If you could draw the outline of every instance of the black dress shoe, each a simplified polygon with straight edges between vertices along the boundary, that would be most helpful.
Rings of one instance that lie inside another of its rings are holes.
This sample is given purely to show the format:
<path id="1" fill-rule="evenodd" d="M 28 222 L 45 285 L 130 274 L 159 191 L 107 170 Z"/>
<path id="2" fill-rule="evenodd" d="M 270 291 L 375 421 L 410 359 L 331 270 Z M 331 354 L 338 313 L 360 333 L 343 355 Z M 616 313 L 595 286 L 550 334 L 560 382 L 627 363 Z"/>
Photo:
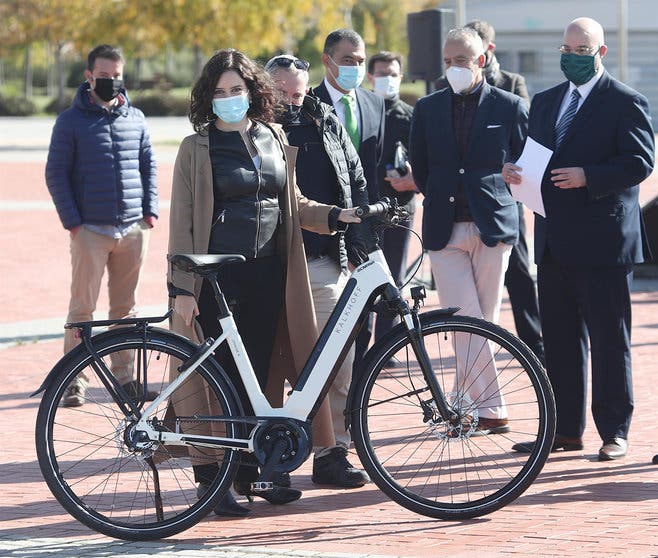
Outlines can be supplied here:
<path id="1" fill-rule="evenodd" d="M 606 461 L 615 460 L 626 456 L 628 444 L 624 438 L 614 437 L 604 442 L 599 451 L 598 457 L 599 461 Z"/>
<path id="2" fill-rule="evenodd" d="M 245 517 L 251 513 L 250 509 L 238 504 L 230 490 L 228 490 L 221 501 L 217 504 L 213 510 L 216 515 L 230 517 Z M 199 498 L 209 489 L 208 485 L 200 483 L 197 489 L 197 497 Z"/>
<path id="3" fill-rule="evenodd" d="M 654 464 L 658 464 L 658 454 L 656 456 L 655 454 L 652 460 L 653 465 Z"/>
<path id="4" fill-rule="evenodd" d="M 344 488 L 356 488 L 361 487 L 371 481 L 366 473 L 352 466 L 347 457 L 347 449 L 341 446 L 338 446 L 331 449 L 328 454 L 321 457 L 314 458 L 313 465 L 312 482 L 316 484 L 337 486 Z"/>
<path id="5" fill-rule="evenodd" d="M 555 452 L 559 450 L 568 451 L 575 451 L 582 450 L 584 446 L 581 438 L 575 437 L 568 437 L 557 434 L 554 439 L 553 446 L 552 444 L 551 452 Z M 531 453 L 534 447 L 535 441 L 528 442 L 518 443 L 512 446 L 512 450 L 521 453 Z"/>
<path id="6" fill-rule="evenodd" d="M 250 480 L 235 479 L 234 484 L 234 488 L 237 493 L 241 495 L 247 496 L 251 502 L 254 496 L 260 497 L 275 505 L 283 505 L 299 499 L 303 493 L 299 490 L 283 486 L 275 485 L 270 489 L 262 491 L 256 491 L 252 490 Z"/>

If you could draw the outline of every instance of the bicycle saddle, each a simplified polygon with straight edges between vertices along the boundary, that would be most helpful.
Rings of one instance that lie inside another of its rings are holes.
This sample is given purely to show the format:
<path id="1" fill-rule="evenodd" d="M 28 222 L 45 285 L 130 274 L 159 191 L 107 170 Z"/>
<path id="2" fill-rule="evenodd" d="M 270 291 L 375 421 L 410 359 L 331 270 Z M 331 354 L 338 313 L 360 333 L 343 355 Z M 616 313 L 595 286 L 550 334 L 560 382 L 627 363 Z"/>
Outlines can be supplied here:
<path id="1" fill-rule="evenodd" d="M 220 267 L 226 264 L 233 263 L 244 262 L 246 258 L 238 254 L 175 254 L 167 256 L 168 261 L 175 267 L 183 271 L 201 274 L 217 271 Z"/>

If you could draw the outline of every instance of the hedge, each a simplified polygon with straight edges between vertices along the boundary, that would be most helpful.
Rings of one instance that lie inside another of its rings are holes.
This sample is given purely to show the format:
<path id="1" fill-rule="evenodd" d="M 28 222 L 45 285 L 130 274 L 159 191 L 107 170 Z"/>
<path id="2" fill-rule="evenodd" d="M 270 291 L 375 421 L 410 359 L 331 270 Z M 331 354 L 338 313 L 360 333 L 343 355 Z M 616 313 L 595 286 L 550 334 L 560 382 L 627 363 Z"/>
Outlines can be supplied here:
<path id="1" fill-rule="evenodd" d="M 35 114 L 37 111 L 36 105 L 29 99 L 23 97 L 13 96 L 4 96 L 0 95 L 0 116 L 27 116 Z"/>

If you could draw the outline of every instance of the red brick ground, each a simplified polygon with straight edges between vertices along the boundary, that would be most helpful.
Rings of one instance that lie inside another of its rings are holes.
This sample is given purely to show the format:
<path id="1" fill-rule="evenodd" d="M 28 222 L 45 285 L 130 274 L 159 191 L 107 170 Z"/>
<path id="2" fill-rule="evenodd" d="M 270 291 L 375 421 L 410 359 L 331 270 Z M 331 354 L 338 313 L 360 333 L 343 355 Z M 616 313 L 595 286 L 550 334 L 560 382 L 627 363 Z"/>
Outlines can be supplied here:
<path id="1" fill-rule="evenodd" d="M 462 522 L 441 522 L 418 516 L 392 503 L 372 485 L 350 492 L 316 488 L 310 481 L 310 466 L 307 462 L 294 475 L 295 485 L 305 491 L 302 500 L 279 509 L 263 502 L 255 503 L 253 517 L 242 520 L 221 520 L 211 517 L 176 538 L 201 544 L 203 548 L 266 547 L 274 551 L 307 551 L 313 553 L 346 553 L 358 555 L 439 556 L 633 556 L 658 556 L 658 467 L 649 464 L 654 453 L 658 453 L 655 402 L 658 398 L 658 293 L 653 289 L 633 294 L 634 327 L 633 346 L 636 410 L 631 430 L 629 455 L 619 462 L 601 463 L 595 459 L 600 442 L 591 421 L 585 435 L 585 451 L 553 455 L 535 484 L 513 504 L 489 516 Z M 0 488 L 0 550 L 8 539 L 50 538 L 65 543 L 103 539 L 68 516 L 50 494 L 39 473 L 33 445 L 33 430 L 38 400 L 27 398 L 60 355 L 61 340 L 24 344 L 0 349 L 3 370 L 0 385 Z M 66 313 L 69 268 L 67 238 L 52 210 L 1 211 L 0 246 L 2 250 L 2 296 L 0 323 L 60 317 Z M 0 163 L 0 201 L 48 201 L 43 179 L 43 163 Z M 146 305 L 163 303 L 167 210 L 154 234 L 140 292 L 140 302 Z M 161 199 L 168 200 L 172 165 L 160 164 Z M 658 181 L 651 180 L 642 194 L 646 201 L 657 194 Z M 502 314 L 502 324 L 512 328 L 511 313 L 506 302 Z M 136 545 L 123 544 L 122 554 L 136 552 Z M 102 298 L 98 307 L 107 307 Z"/>

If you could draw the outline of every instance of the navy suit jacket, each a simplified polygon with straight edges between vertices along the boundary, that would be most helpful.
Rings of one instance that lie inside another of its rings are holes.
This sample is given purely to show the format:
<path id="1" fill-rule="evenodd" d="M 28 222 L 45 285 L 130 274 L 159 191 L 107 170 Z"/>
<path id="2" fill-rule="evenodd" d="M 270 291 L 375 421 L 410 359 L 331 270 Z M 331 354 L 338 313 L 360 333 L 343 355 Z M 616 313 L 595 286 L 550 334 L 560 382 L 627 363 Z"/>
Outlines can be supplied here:
<path id="1" fill-rule="evenodd" d="M 555 260 L 561 265 L 590 266 L 627 265 L 642 262 L 646 238 L 638 199 L 639 183 L 650 175 L 654 162 L 654 136 L 646 98 L 604 72 L 576 114 L 560 147 L 555 151 L 555 125 L 560 106 L 570 82 L 564 82 L 535 96 L 532 102 L 529 119 L 529 136 L 554 152 L 543 178 L 542 195 L 547 217 L 535 216 L 535 261 L 540 264 L 547 248 Z M 582 167 L 586 177 L 587 187 L 563 190 L 554 186 L 551 180 L 551 168 Z"/>
<path id="2" fill-rule="evenodd" d="M 463 184 L 474 223 L 479 229 L 482 241 L 489 247 L 501 242 L 514 244 L 518 236 L 518 212 L 516 203 L 501 175 L 503 163 L 517 159 L 521 154 L 526 135 L 527 123 L 527 109 L 522 98 L 491 86 L 485 82 L 469 136 L 469 142 L 464 159 L 460 157 L 453 128 L 452 90 L 447 88 L 420 99 L 415 105 L 410 134 L 410 160 L 417 186 L 424 195 L 422 232 L 425 247 L 431 250 L 441 250 L 446 246 L 451 236 L 455 213 L 455 199 L 458 183 Z"/>
<path id="3" fill-rule="evenodd" d="M 382 155 L 384 139 L 385 113 L 384 99 L 358 86 L 355 91 L 359 114 L 360 146 L 358 152 L 367 184 L 369 203 L 373 203 L 381 199 L 377 182 L 377 167 Z M 320 85 L 312 90 L 312 94 L 333 108 L 331 97 L 323 81 Z"/>

